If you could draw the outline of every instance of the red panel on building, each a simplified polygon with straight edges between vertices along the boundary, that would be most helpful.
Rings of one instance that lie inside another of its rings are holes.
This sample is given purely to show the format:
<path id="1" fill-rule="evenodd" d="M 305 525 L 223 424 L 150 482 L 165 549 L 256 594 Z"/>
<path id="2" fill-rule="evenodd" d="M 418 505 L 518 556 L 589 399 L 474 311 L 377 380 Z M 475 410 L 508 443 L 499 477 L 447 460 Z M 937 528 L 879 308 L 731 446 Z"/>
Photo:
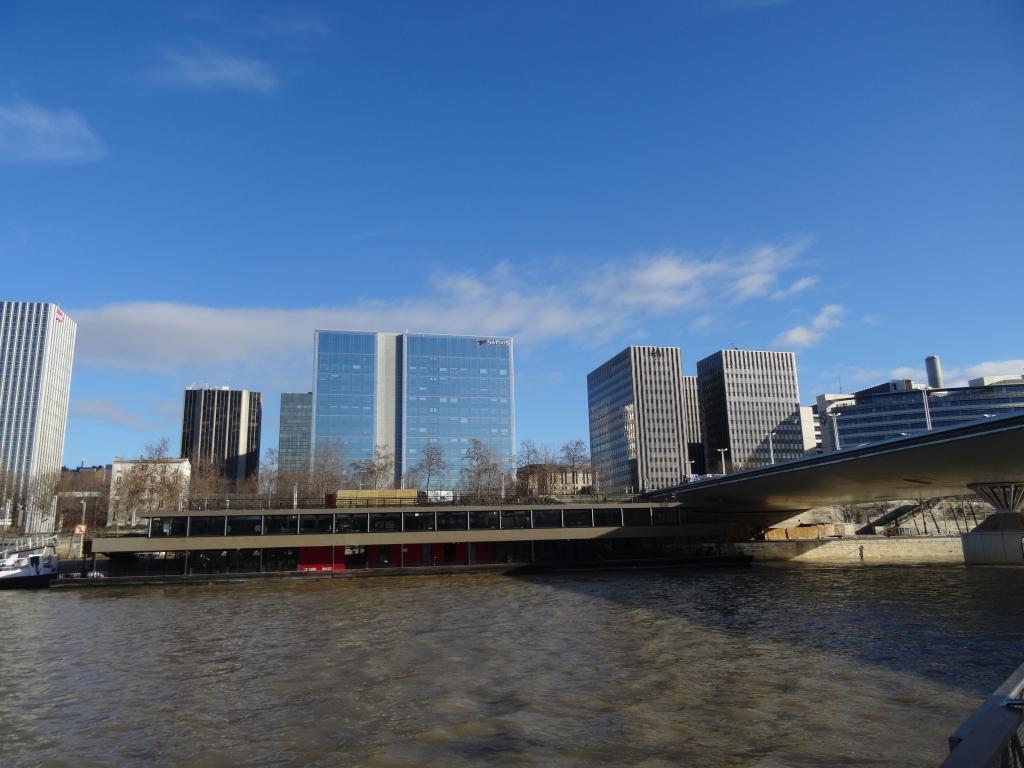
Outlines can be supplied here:
<path id="1" fill-rule="evenodd" d="M 333 569 L 336 571 L 342 571 L 346 570 L 345 556 L 346 548 L 343 546 L 334 547 Z"/>
<path id="2" fill-rule="evenodd" d="M 329 571 L 333 570 L 332 560 L 333 552 L 333 547 L 327 546 L 320 547 L 304 547 L 300 548 L 299 570 L 305 572 L 312 572 Z"/>
<path id="3" fill-rule="evenodd" d="M 445 565 L 445 559 L 444 544 L 438 544 L 436 543 L 431 545 L 431 565 Z"/>
<path id="4" fill-rule="evenodd" d="M 402 546 L 404 550 L 403 555 L 403 562 L 405 566 L 412 567 L 423 565 L 422 558 L 423 544 L 408 544 Z"/>

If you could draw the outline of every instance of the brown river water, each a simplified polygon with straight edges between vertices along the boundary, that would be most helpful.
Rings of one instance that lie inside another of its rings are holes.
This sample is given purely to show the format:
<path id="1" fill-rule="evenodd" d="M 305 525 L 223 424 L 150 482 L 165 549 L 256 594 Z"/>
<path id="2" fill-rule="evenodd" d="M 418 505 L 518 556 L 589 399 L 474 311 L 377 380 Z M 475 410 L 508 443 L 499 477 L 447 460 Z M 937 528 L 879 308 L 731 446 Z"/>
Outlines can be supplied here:
<path id="1" fill-rule="evenodd" d="M 934 766 L 946 753 L 946 737 L 1024 658 L 1024 569 L 945 567 L 829 567 L 793 565 L 663 572 L 427 576 L 187 587 L 105 588 L 0 593 L 0 681 L 0 766 L 421 766 L 823 766 Z"/>

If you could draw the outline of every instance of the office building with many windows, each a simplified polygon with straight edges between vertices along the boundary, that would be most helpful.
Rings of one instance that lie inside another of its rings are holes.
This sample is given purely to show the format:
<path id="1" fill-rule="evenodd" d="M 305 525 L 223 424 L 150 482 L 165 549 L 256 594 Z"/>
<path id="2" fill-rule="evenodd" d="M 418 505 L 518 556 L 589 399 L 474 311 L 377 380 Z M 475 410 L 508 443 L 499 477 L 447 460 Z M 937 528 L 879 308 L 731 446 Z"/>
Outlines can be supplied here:
<path id="1" fill-rule="evenodd" d="M 702 435 L 698 380 L 696 376 L 688 375 L 682 375 L 683 408 L 687 441 L 687 450 L 689 466 L 692 474 L 702 475 L 706 473 Z"/>
<path id="2" fill-rule="evenodd" d="M 795 353 L 731 349 L 718 351 L 697 363 L 706 464 L 711 472 L 742 470 L 800 458 L 804 455 Z"/>
<path id="3" fill-rule="evenodd" d="M 909 380 L 895 380 L 847 395 L 818 395 L 818 406 L 824 450 L 852 448 L 938 429 L 953 427 L 988 418 L 1024 413 L 1024 375 L 1006 375 L 973 379 L 964 387 L 926 387 Z M 941 383 L 941 374 L 934 373 L 930 362 L 931 382 Z"/>
<path id="4" fill-rule="evenodd" d="M 239 481 L 258 476 L 262 417 L 261 393 L 244 390 L 231 390 L 225 387 L 220 389 L 189 389 L 185 391 L 182 428 L 180 457 L 190 460 L 193 475 L 202 473 L 206 468 L 215 468 L 224 478 Z"/>
<path id="5" fill-rule="evenodd" d="M 278 469 L 283 472 L 307 472 L 311 466 L 312 402 L 312 392 L 308 393 L 282 393 L 280 403 L 278 454 Z"/>
<path id="6" fill-rule="evenodd" d="M 605 493 L 649 491 L 678 484 L 689 476 L 680 349 L 675 347 L 630 346 L 591 372 L 587 377 L 591 462 L 596 490 Z"/>
<path id="7" fill-rule="evenodd" d="M 312 451 L 333 450 L 346 464 L 371 459 L 382 453 L 394 458 L 394 483 L 401 488 L 422 485 L 421 466 L 427 445 L 440 447 L 444 467 L 431 475 L 431 490 L 457 491 L 466 453 L 475 439 L 490 451 L 502 472 L 510 473 L 514 463 L 514 374 L 512 338 L 320 330 L 315 333 L 315 369 L 312 420 Z"/>
<path id="8" fill-rule="evenodd" d="M 61 470 L 76 333 L 76 323 L 56 304 L 39 302 L 0 301 L 0 516 L 7 524 L 23 525 L 28 532 L 53 530 L 53 520 L 48 517 Z"/>

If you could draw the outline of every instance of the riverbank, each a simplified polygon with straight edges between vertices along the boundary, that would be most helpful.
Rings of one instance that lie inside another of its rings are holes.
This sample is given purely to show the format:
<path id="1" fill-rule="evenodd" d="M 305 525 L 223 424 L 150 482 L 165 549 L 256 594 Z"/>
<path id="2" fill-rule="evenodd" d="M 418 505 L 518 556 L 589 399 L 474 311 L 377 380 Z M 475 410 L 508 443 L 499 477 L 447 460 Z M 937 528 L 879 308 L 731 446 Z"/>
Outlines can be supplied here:
<path id="1" fill-rule="evenodd" d="M 661 567 L 676 568 L 735 566 L 748 557 L 752 563 L 764 562 L 825 563 L 855 565 L 936 564 L 962 564 L 964 560 L 960 538 L 956 536 L 908 537 L 858 536 L 852 537 L 809 540 L 736 542 L 730 547 L 741 559 L 727 557 L 700 562 L 669 564 Z M 236 573 L 178 575 L 174 574 L 139 575 L 98 578 L 76 578 L 69 573 L 51 585 L 59 589 L 162 585 L 205 585 L 283 581 L 306 581 L 478 573 L 529 573 L 560 572 L 568 570 L 598 572 L 604 570 L 656 570 L 658 565 L 625 565 L 616 569 L 585 564 L 552 566 L 500 563 L 490 564 L 380 568 L 308 572 Z"/>
<path id="2" fill-rule="evenodd" d="M 754 558 L 754 562 L 763 561 L 783 561 L 880 565 L 922 563 L 964 563 L 964 556 L 960 535 L 947 536 L 890 537 L 880 536 L 860 536 L 837 538 L 804 540 L 736 542 L 736 550 Z"/>

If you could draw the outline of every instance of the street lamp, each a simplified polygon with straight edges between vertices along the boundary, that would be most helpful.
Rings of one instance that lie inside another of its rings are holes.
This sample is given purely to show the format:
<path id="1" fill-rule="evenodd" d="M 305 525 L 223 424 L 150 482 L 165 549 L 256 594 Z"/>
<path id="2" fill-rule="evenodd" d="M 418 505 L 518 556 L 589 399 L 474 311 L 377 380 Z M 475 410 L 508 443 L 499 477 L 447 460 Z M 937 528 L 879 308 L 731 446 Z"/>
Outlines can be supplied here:
<path id="1" fill-rule="evenodd" d="M 725 453 L 730 450 L 727 448 L 720 448 L 715 450 L 720 453 L 721 466 L 723 475 L 726 474 L 724 461 L 725 459 Z"/>
<path id="2" fill-rule="evenodd" d="M 833 434 L 835 451 L 841 450 L 840 443 L 838 425 L 838 417 L 842 415 L 842 412 L 833 411 L 829 414 L 832 418 Z"/>
<path id="3" fill-rule="evenodd" d="M 769 447 L 770 460 L 770 464 L 774 465 L 775 461 L 773 442 L 773 438 L 774 438 L 776 434 L 773 430 L 768 432 L 763 435 L 768 439 Z"/>

